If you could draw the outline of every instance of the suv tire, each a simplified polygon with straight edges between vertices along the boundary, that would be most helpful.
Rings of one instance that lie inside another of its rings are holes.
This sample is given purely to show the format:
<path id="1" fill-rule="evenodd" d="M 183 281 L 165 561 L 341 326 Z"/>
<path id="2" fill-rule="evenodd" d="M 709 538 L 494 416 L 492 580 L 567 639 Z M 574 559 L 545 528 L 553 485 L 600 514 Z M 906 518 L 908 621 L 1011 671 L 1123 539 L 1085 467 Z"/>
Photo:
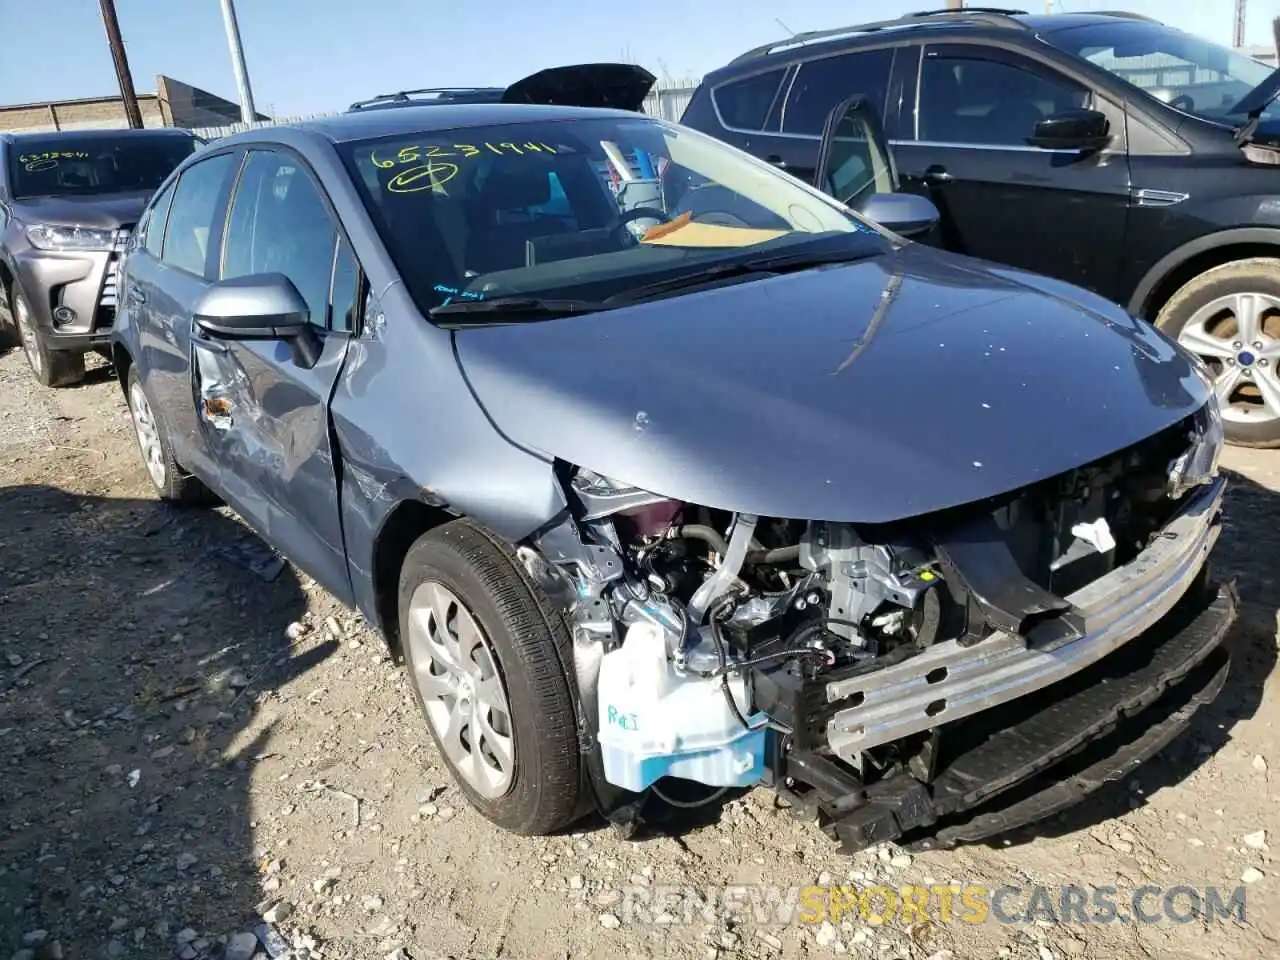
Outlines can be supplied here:
<path id="1" fill-rule="evenodd" d="M 36 380 L 46 387 L 66 386 L 81 381 L 85 372 L 85 363 L 83 353 L 51 350 L 31 315 L 30 309 L 24 296 L 15 286 L 12 291 L 11 310 L 19 340 Z"/>
<path id="2" fill-rule="evenodd" d="M 1280 258 L 1259 257 L 1229 262 L 1205 271 L 1179 288 L 1160 310 L 1154 325 L 1206 361 L 1227 395 L 1221 393 L 1227 442 L 1240 447 L 1280 448 Z M 1233 310 L 1232 297 L 1253 294 L 1252 309 Z M 1264 395 L 1257 384 L 1265 376 L 1270 389 Z M 1248 328 L 1241 337 L 1241 319 Z"/>
<path id="3" fill-rule="evenodd" d="M 126 379 L 126 398 L 142 458 L 152 483 L 160 499 L 175 504 L 193 506 L 207 505 L 216 502 L 216 498 L 202 482 L 183 469 L 174 459 L 164 423 L 154 414 L 154 408 L 146 392 L 136 365 L 130 365 Z"/>
<path id="4" fill-rule="evenodd" d="M 520 835 L 547 835 L 565 827 L 578 816 L 581 785 L 580 756 L 574 702 L 566 669 L 572 655 L 569 627 L 538 586 L 530 580 L 508 544 L 469 520 L 456 520 L 425 533 L 411 546 L 400 571 L 398 599 L 401 646 L 414 692 L 436 746 L 466 798 L 488 821 Z"/>

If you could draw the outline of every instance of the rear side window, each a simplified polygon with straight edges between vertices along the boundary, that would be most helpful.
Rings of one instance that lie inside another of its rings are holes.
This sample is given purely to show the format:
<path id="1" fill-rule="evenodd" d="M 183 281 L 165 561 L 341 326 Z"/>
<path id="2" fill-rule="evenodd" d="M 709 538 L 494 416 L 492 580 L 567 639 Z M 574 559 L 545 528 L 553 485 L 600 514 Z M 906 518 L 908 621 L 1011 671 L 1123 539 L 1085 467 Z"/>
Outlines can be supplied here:
<path id="1" fill-rule="evenodd" d="M 215 218 L 226 193 L 228 178 L 237 156 L 228 152 L 191 165 L 181 176 L 174 191 L 162 253 L 163 262 L 200 276 L 204 276 L 210 242 L 214 232 Z"/>
<path id="2" fill-rule="evenodd" d="M 776 96 L 786 71 L 785 67 L 725 84 L 715 89 L 712 95 L 722 121 L 726 127 L 753 131 L 763 129 L 770 109 Z"/>
<path id="3" fill-rule="evenodd" d="M 881 49 L 846 54 L 809 61 L 802 64 L 792 85 L 783 115 L 782 131 L 787 133 L 821 135 L 827 117 L 838 103 L 858 94 L 865 96 L 882 117 L 893 58 L 893 49 Z"/>

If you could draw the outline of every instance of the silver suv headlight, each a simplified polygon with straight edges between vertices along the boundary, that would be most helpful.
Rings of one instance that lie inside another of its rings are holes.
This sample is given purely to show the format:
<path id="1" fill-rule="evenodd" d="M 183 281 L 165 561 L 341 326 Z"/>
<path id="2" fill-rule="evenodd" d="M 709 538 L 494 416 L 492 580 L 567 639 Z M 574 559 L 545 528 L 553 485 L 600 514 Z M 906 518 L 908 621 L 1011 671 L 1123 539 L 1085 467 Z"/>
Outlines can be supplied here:
<path id="1" fill-rule="evenodd" d="M 74 226 L 32 225 L 26 229 L 27 238 L 34 247 L 45 250 L 90 251 L 104 252 L 112 249 L 114 231 L 109 229 L 99 229 Z"/>

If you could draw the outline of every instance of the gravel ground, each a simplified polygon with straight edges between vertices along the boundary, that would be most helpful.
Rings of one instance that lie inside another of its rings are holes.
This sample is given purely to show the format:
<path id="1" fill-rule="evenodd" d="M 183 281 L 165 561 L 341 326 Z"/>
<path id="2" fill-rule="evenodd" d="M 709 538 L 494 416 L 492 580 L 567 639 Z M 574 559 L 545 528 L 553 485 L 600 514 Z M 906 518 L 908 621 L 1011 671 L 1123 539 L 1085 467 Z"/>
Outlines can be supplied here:
<path id="1" fill-rule="evenodd" d="M 469 810 L 428 740 L 403 675 L 365 624 L 292 568 L 272 559 L 229 511 L 176 512 L 159 505 L 148 489 L 119 390 L 100 366 L 83 386 L 51 392 L 34 386 L 19 352 L 0 357 L 0 765 L 0 955 L 18 959 L 279 956 L 339 958 L 750 957 L 970 958 L 1275 957 L 1280 926 L 1272 845 L 1280 834 L 1275 778 L 1280 697 L 1275 680 L 1280 530 L 1280 454 L 1227 451 L 1234 484 L 1218 565 L 1238 577 L 1246 610 L 1229 643 L 1236 663 L 1227 690 L 1192 731 L 1136 774 L 1060 818 L 997 843 L 912 857 L 890 848 L 848 857 L 758 789 L 659 835 L 630 842 L 592 821 L 571 835 L 529 840 L 502 834 Z M 770 923 L 767 909 L 731 917 L 674 907 L 636 910 L 636 891 L 680 884 L 702 892 L 725 884 L 871 884 L 1116 886 L 1122 903 L 1141 885 L 1245 888 L 1246 917 L 1157 923 L 957 922 L 863 924 L 854 913 L 837 924 Z"/>

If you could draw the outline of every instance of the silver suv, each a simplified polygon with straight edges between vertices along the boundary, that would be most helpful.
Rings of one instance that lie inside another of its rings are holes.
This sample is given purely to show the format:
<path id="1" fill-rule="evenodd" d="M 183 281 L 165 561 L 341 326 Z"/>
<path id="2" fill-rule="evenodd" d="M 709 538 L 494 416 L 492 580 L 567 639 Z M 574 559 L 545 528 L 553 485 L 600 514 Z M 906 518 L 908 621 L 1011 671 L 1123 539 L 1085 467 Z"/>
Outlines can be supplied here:
<path id="1" fill-rule="evenodd" d="M 0 341 L 15 333 L 38 380 L 47 387 L 76 383 L 84 374 L 84 354 L 95 349 L 106 353 L 116 308 L 116 273 L 121 252 L 147 200 L 171 171 L 203 142 L 185 129 L 105 130 L 0 135 Z"/>

